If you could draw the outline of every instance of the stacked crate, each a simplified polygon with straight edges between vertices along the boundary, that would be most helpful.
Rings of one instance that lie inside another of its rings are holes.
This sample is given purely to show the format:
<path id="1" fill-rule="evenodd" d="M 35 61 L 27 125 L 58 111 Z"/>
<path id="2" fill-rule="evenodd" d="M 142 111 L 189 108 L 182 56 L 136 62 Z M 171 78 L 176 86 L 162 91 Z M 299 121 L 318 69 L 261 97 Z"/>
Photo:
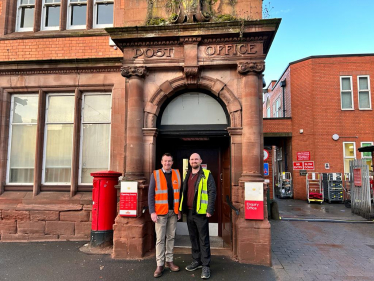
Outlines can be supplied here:
<path id="1" fill-rule="evenodd" d="M 322 181 L 324 193 L 324 199 L 330 203 L 333 202 L 342 202 L 344 201 L 343 190 L 343 177 L 342 173 L 323 173 Z"/>

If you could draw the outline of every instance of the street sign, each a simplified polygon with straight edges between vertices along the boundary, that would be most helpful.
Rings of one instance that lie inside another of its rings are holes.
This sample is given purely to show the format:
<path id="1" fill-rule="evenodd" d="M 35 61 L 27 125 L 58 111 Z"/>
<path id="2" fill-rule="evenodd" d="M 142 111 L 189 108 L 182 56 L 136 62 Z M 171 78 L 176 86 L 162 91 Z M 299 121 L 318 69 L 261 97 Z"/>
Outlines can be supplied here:
<path id="1" fill-rule="evenodd" d="M 269 163 L 264 163 L 264 176 L 269 176 Z"/>
<path id="2" fill-rule="evenodd" d="M 297 152 L 297 160 L 300 161 L 310 161 L 310 152 L 308 151 L 303 151 L 301 152 Z"/>
<path id="3" fill-rule="evenodd" d="M 303 170 L 303 162 L 299 162 L 295 161 L 293 163 L 293 169 L 296 170 Z"/>
<path id="4" fill-rule="evenodd" d="M 265 149 L 263 150 L 264 154 L 264 161 L 266 161 L 269 157 L 269 152 Z"/>
<path id="5" fill-rule="evenodd" d="M 314 161 L 306 161 L 302 164 L 304 164 L 304 170 L 314 170 Z"/>

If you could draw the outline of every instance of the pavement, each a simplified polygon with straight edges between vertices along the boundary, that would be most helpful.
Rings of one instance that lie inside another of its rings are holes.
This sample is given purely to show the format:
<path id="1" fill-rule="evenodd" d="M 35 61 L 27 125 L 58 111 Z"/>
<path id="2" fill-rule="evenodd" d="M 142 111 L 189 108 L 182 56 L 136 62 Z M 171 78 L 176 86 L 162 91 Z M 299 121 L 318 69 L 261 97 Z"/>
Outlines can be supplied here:
<path id="1" fill-rule="evenodd" d="M 281 220 L 272 220 L 272 267 L 278 280 L 374 280 L 374 223 L 354 214 L 342 204 L 309 204 L 305 201 L 288 199 L 277 200 L 279 208 Z"/>
<path id="2" fill-rule="evenodd" d="M 365 220 L 358 216 L 353 214 L 341 204 L 309 204 L 305 201 L 286 199 L 280 199 L 276 201 L 279 206 L 281 220 L 272 220 L 272 267 L 240 264 L 226 256 L 213 256 L 211 264 L 212 274 L 210 280 L 349 280 L 374 280 L 374 224 Z M 36 242 L 20 243 L 0 243 L 0 280 L 23 281 L 43 281 L 78 280 L 82 281 L 105 280 L 111 281 L 122 280 L 154 280 L 155 260 L 153 256 L 145 259 L 132 261 L 124 260 L 114 260 L 108 255 L 90 255 L 82 252 L 78 249 L 83 246 L 84 242 Z M 191 261 L 191 256 L 184 254 L 176 254 L 174 258 L 176 264 L 183 269 L 176 273 L 165 270 L 164 275 L 158 280 L 200 280 L 201 271 L 189 272 L 183 270 Z"/>

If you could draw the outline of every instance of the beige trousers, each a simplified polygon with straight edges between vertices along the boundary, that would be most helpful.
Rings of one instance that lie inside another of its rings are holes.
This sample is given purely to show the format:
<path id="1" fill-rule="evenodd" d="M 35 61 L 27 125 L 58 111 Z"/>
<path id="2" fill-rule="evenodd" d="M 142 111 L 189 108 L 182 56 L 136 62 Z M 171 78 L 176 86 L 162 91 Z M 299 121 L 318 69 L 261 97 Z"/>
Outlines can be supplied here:
<path id="1" fill-rule="evenodd" d="M 173 252 L 175 235 L 177 223 L 177 216 L 173 210 L 169 210 L 168 214 L 162 216 L 158 216 L 157 222 L 155 223 L 156 239 L 156 258 L 157 266 L 164 266 L 165 260 L 166 258 L 166 262 L 173 262 Z"/>

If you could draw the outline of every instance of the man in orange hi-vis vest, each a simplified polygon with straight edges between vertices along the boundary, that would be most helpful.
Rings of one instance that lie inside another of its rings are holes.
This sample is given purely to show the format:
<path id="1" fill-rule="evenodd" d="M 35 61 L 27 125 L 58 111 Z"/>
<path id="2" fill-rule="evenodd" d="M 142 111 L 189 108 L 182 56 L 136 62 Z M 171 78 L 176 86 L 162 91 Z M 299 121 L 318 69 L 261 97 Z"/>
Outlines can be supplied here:
<path id="1" fill-rule="evenodd" d="M 156 257 L 157 267 L 154 273 L 154 277 L 161 277 L 165 267 L 169 268 L 171 271 L 176 272 L 180 270 L 178 266 L 173 263 L 173 255 L 174 241 L 177 223 L 177 220 L 181 218 L 181 214 L 179 211 L 179 207 L 181 180 L 179 171 L 171 168 L 173 163 L 173 158 L 170 153 L 165 153 L 161 158 L 162 169 L 156 170 L 151 173 L 148 197 L 149 210 L 152 220 L 155 224 L 156 238 Z"/>

